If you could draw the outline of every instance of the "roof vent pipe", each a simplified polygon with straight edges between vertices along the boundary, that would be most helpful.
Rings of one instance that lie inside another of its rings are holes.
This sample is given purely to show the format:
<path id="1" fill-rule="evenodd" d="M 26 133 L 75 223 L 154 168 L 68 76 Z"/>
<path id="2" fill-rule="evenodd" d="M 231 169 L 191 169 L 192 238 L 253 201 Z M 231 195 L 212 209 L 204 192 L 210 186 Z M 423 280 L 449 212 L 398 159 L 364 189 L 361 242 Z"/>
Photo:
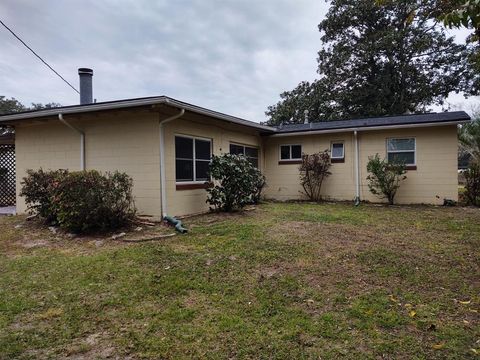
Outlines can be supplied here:
<path id="1" fill-rule="evenodd" d="M 88 68 L 79 68 L 78 71 L 79 76 L 80 92 L 80 105 L 93 103 L 93 91 L 92 84 L 93 70 Z"/>

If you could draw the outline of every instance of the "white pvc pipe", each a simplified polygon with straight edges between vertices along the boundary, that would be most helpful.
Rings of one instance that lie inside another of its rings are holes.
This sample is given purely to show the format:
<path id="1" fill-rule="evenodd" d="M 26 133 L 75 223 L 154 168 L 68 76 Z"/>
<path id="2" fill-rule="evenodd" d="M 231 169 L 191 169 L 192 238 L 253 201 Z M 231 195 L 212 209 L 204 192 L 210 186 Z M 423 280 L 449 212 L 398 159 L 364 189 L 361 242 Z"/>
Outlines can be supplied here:
<path id="1" fill-rule="evenodd" d="M 166 181 L 165 158 L 165 154 L 164 150 L 165 146 L 164 129 L 164 124 L 179 118 L 184 115 L 186 109 L 182 108 L 178 114 L 172 116 L 160 121 L 159 125 L 160 145 L 160 163 L 161 197 L 161 209 L 163 217 L 167 216 L 167 204 L 166 185 Z"/>
<path id="2" fill-rule="evenodd" d="M 66 121 L 63 117 L 63 114 L 59 113 L 58 116 L 59 120 L 65 125 L 71 129 L 79 134 L 80 134 L 80 170 L 83 171 L 85 170 L 85 136 L 84 132 Z"/>
<path id="3" fill-rule="evenodd" d="M 354 131 L 355 161 L 355 178 L 356 194 L 355 201 L 356 203 L 360 201 L 360 184 L 359 177 L 360 179 L 359 173 L 360 169 L 359 158 L 359 151 L 358 132 Z"/>

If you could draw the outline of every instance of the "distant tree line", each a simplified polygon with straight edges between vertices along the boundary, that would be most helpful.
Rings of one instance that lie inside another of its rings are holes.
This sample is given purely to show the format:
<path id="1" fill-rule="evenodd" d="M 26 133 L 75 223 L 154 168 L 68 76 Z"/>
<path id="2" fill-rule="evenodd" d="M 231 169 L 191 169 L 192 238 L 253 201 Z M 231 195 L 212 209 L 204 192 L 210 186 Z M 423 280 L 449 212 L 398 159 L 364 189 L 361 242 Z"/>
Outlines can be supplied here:
<path id="1" fill-rule="evenodd" d="M 0 95 L 0 115 L 10 114 L 25 111 L 34 110 L 38 110 L 52 108 L 61 106 L 61 104 L 53 102 L 45 104 L 37 103 L 33 103 L 29 106 L 24 106 L 21 102 L 14 98 L 6 98 L 6 96 Z M 0 136 L 3 136 L 7 134 L 13 133 L 15 131 L 10 127 L 0 125 Z"/>
<path id="2" fill-rule="evenodd" d="M 310 122 L 423 112 L 428 111 L 430 105 L 443 105 L 449 93 L 479 94 L 480 85 L 479 26 L 480 22 L 478 1 L 416 0 L 332 0 L 326 17 L 319 25 L 322 46 L 318 54 L 318 78 L 312 82 L 303 81 L 295 89 L 283 92 L 278 103 L 269 107 L 266 113 L 270 126 L 285 123 L 300 123 L 306 120 Z M 459 44 L 446 34 L 445 27 L 470 27 L 473 32 L 466 44 Z"/>

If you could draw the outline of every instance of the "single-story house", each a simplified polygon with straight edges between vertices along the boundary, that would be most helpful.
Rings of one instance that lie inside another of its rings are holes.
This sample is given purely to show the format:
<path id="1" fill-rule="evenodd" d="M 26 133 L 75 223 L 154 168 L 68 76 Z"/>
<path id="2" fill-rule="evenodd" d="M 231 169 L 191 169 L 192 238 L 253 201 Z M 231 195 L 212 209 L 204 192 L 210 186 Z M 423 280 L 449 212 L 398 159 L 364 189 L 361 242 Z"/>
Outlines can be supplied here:
<path id="1" fill-rule="evenodd" d="M 380 201 L 368 191 L 366 178 L 368 157 L 379 153 L 382 157 L 405 160 L 408 166 L 407 178 L 399 189 L 396 201 L 403 204 L 423 203 L 441 204 L 444 198 L 458 200 L 457 148 L 457 125 L 471 120 L 464 111 L 420 114 L 291 125 L 271 127 L 190 104 L 164 96 L 153 97 L 94 103 L 87 97 L 83 104 L 0 116 L 0 125 L 13 125 L 15 129 L 17 212 L 22 214 L 26 209 L 24 201 L 19 195 L 21 181 L 28 169 L 96 169 L 102 171 L 124 171 L 133 178 L 135 202 L 140 213 L 158 218 L 165 214 L 177 216 L 207 211 L 205 184 L 208 164 L 212 154 L 233 153 L 244 153 L 266 176 L 265 198 L 283 200 L 302 199 L 298 167 L 303 152 L 307 154 L 331 149 L 332 175 L 326 179 L 322 191 L 325 199 Z"/>

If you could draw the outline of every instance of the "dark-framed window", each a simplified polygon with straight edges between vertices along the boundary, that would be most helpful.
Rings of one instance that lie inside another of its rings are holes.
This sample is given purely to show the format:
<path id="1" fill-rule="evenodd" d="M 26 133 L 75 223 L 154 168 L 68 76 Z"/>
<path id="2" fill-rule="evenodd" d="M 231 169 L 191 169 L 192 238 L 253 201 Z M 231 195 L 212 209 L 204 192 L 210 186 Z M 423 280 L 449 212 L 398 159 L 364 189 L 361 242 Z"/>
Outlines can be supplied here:
<path id="1" fill-rule="evenodd" d="M 301 160 L 302 158 L 302 146 L 297 144 L 290 144 L 286 145 L 280 145 L 280 161 L 297 160 Z"/>
<path id="2" fill-rule="evenodd" d="M 254 167 L 258 168 L 259 162 L 259 150 L 257 147 L 253 147 L 244 145 L 231 143 L 230 146 L 230 154 L 240 154 L 245 155 Z"/>
<path id="3" fill-rule="evenodd" d="M 176 182 L 204 182 L 208 180 L 208 167 L 211 159 L 212 149 L 212 143 L 211 139 L 201 138 L 182 135 L 175 135 L 175 154 L 176 176 Z"/>
<path id="4" fill-rule="evenodd" d="M 403 162 L 407 165 L 412 166 L 416 166 L 416 140 L 413 136 L 409 138 L 391 138 L 387 139 L 387 157 L 389 162 L 397 161 L 399 162 Z"/>

